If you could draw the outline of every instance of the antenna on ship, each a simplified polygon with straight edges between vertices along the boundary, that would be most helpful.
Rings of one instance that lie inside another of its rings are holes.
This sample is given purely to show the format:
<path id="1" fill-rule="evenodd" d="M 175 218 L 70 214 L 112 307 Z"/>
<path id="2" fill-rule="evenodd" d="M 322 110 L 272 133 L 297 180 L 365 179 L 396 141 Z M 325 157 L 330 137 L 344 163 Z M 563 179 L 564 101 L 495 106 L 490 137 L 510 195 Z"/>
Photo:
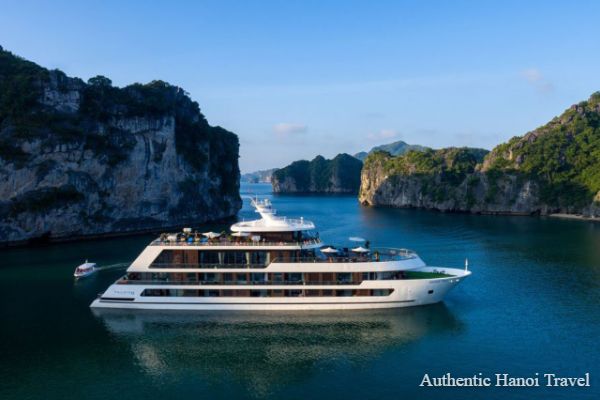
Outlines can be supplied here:
<path id="1" fill-rule="evenodd" d="M 465 271 L 468 271 L 468 263 L 469 265 L 468 261 L 468 258 L 465 258 Z"/>

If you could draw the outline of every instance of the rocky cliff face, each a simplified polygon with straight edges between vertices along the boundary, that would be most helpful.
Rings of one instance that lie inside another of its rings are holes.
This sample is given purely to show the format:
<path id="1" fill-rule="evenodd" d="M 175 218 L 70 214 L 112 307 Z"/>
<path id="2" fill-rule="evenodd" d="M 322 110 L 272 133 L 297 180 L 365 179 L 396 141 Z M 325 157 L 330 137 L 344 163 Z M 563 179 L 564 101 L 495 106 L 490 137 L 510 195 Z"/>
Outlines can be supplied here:
<path id="1" fill-rule="evenodd" d="M 539 192 L 538 186 L 530 181 L 521 182 L 516 176 L 508 175 L 501 177 L 492 177 L 475 169 L 476 163 L 473 163 L 473 171 L 457 179 L 450 178 L 446 172 L 440 172 L 425 174 L 414 171 L 406 174 L 394 174 L 385 166 L 389 156 L 380 154 L 377 159 L 373 160 L 366 164 L 361 177 L 361 188 L 358 200 L 365 205 L 422 208 L 443 211 L 524 215 L 537 212 L 546 212 L 546 209 L 538 204 Z"/>
<path id="2" fill-rule="evenodd" d="M 326 160 L 323 156 L 318 156 L 310 162 L 305 160 L 297 161 L 284 168 L 275 171 L 272 176 L 273 192 L 279 193 L 358 193 L 360 182 L 360 173 L 362 166 L 361 161 L 347 154 L 340 154 L 331 160 Z"/>
<path id="3" fill-rule="evenodd" d="M 133 232 L 205 222 L 235 215 L 241 206 L 239 194 L 238 136 L 221 128 L 209 126 L 196 103 L 181 89 L 159 81 L 144 85 L 136 84 L 123 88 L 112 87 L 109 79 L 101 77 L 92 78 L 87 84 L 76 78 L 69 78 L 59 71 L 50 71 L 0 50 L 0 244 L 24 242 L 35 238 L 64 239 L 97 235 Z"/>
<path id="4" fill-rule="evenodd" d="M 600 93 L 595 93 L 590 99 L 572 107 L 549 123 L 521 137 L 516 137 L 498 146 L 488 154 L 467 149 L 444 149 L 436 151 L 410 152 L 403 156 L 393 157 L 388 153 L 376 153 L 368 156 L 362 171 L 359 199 L 364 205 L 426 208 L 444 211 L 502 214 L 536 214 L 565 213 L 596 217 L 600 215 Z"/>

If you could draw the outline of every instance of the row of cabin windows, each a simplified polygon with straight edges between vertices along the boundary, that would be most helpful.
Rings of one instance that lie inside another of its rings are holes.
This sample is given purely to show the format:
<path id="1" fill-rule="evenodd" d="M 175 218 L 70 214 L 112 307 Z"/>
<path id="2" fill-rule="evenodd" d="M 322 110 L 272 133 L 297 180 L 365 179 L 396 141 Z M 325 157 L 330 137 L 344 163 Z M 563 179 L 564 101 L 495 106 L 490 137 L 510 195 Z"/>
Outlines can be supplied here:
<path id="1" fill-rule="evenodd" d="M 365 280 L 388 280 L 401 279 L 401 271 L 395 271 L 393 272 L 374 272 L 352 273 L 161 273 L 128 273 L 127 278 L 128 282 L 142 281 L 149 282 L 153 281 L 174 282 L 185 282 L 196 283 L 200 282 L 211 283 L 259 283 L 263 282 L 282 283 L 301 283 L 322 282 L 359 284 Z"/>
<path id="2" fill-rule="evenodd" d="M 290 290 L 277 290 L 273 289 L 261 290 L 246 290 L 224 289 L 220 290 L 194 289 L 145 289 L 141 295 L 145 297 L 347 297 L 366 296 L 370 297 L 379 296 L 389 296 L 393 291 L 393 289 L 367 289 L 345 290 L 322 290 L 318 289 Z"/>
<path id="3" fill-rule="evenodd" d="M 201 250 L 169 250 L 167 249 L 162 251 L 152 263 L 150 268 L 166 268 L 197 267 L 203 265 L 267 265 L 274 260 L 293 262 L 303 258 L 315 256 L 314 250 L 282 251 L 233 251 Z"/>

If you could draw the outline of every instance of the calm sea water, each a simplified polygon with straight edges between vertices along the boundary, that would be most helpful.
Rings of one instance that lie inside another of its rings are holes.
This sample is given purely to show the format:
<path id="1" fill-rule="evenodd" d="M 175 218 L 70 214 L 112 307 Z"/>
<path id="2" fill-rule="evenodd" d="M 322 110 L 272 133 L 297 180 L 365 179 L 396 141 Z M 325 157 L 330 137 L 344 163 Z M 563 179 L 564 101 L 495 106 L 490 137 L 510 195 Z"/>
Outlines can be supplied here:
<path id="1" fill-rule="evenodd" d="M 38 248 L 0 251 L 0 399 L 133 398 L 274 398 L 305 399 L 458 398 L 489 399 L 535 398 L 600 399 L 600 224 L 542 218 L 457 215 L 411 210 L 361 208 L 354 197 L 278 196 L 273 199 L 280 214 L 314 220 L 325 242 L 338 243 L 353 235 L 367 237 L 374 245 L 413 248 L 431 265 L 462 267 L 467 256 L 474 275 L 453 290 L 442 305 L 374 312 L 220 313 L 92 312 L 88 307 L 93 298 L 115 280 L 153 237 L 144 236 L 55 245 Z M 438 376 L 448 372 L 455 376 L 504 373 L 525 377 L 546 373 L 573 376 L 591 373 L 591 388 L 419 388 L 423 375 Z M 104 267 L 95 276 L 75 283 L 72 278 L 73 268 L 87 258 Z M 246 185 L 241 189 L 247 193 L 271 194 L 268 185 Z M 239 218 L 255 217 L 246 203 Z"/>

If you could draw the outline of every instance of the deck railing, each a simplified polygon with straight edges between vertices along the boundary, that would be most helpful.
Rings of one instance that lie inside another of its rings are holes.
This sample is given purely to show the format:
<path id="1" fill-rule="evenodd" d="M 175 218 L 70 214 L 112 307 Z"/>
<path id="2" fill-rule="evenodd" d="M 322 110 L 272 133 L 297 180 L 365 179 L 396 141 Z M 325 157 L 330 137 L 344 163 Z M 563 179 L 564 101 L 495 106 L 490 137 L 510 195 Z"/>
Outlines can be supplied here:
<path id="1" fill-rule="evenodd" d="M 406 249 L 378 248 L 379 249 L 373 249 L 368 253 L 354 253 L 349 250 L 349 254 L 343 253 L 336 253 L 319 256 L 294 258 L 284 257 L 275 258 L 272 262 L 277 263 L 334 263 L 372 262 L 389 261 L 398 261 L 410 259 L 416 257 L 416 253 L 410 250 Z"/>
<path id="2" fill-rule="evenodd" d="M 120 279 L 117 284 L 153 285 L 238 285 L 242 286 L 269 285 L 302 285 L 306 286 L 319 285 L 360 285 L 363 281 L 286 281 L 282 282 L 272 281 L 258 281 L 254 280 L 246 281 L 225 281 L 221 282 L 217 281 L 195 280 L 173 281 L 152 281 L 142 280 Z"/>
<path id="3" fill-rule="evenodd" d="M 210 240 L 194 240 L 190 241 L 187 239 L 176 240 L 156 239 L 149 244 L 154 246 L 158 245 L 181 246 L 254 246 L 258 247 L 267 246 L 291 246 L 298 247 L 296 246 L 318 245 L 322 243 L 319 239 L 310 239 L 299 241 L 286 242 L 284 241 L 262 241 L 240 240 L 233 240 L 229 239 L 221 240 L 216 239 Z"/>
<path id="4" fill-rule="evenodd" d="M 241 263 L 237 264 L 231 263 L 226 264 L 210 263 L 201 264 L 197 263 L 152 263 L 149 268 L 151 269 L 155 268 L 172 269 L 187 269 L 185 268 L 194 269 L 263 269 L 267 267 L 267 265 L 263 263 L 259 264 L 251 264 Z"/>

